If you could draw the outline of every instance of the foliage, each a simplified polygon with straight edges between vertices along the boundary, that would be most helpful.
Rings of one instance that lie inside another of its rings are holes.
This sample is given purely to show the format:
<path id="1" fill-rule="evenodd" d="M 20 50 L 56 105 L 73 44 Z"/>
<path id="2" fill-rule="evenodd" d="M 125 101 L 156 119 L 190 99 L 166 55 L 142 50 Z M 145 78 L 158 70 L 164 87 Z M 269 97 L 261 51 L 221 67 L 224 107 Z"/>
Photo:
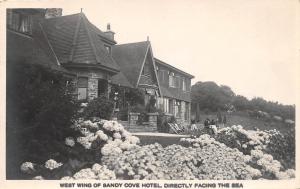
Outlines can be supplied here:
<path id="1" fill-rule="evenodd" d="M 258 98 L 254 98 L 250 101 L 250 108 L 253 110 L 259 110 L 267 112 L 273 115 L 277 115 L 283 117 L 283 119 L 290 119 L 295 120 L 295 106 L 293 105 L 286 105 L 280 104 L 277 102 L 273 102 L 264 100 L 263 98 L 257 97 Z"/>
<path id="2" fill-rule="evenodd" d="M 98 117 L 102 118 L 103 119 L 109 119 L 111 118 L 114 106 L 114 102 L 112 100 L 108 99 L 106 95 L 102 95 L 97 98 L 96 98 L 89 102 L 87 106 L 84 110 L 83 114 L 85 118 Z"/>
<path id="3" fill-rule="evenodd" d="M 281 163 L 284 169 L 295 169 L 295 128 L 291 129 L 288 133 L 283 134 L 276 130 L 260 131 L 246 130 L 239 126 L 234 126 L 230 127 L 223 128 L 218 131 L 217 135 L 212 135 L 214 134 L 208 132 L 210 135 L 218 141 L 227 145 L 228 147 L 235 148 L 242 152 L 246 155 L 250 155 L 251 151 L 257 149 L 261 150 L 266 153 L 271 155 L 277 160 Z"/>
<path id="4" fill-rule="evenodd" d="M 270 141 L 267 145 L 265 152 L 270 154 L 276 159 L 281 162 L 281 163 L 285 169 L 295 169 L 295 129 L 294 126 L 291 130 L 284 134 L 279 133 L 270 137 Z"/>
<path id="5" fill-rule="evenodd" d="M 219 87 L 216 83 L 212 82 L 198 82 L 192 86 L 192 95 L 191 93 L 193 106 L 192 107 L 192 111 L 196 111 L 195 108 L 196 110 L 195 104 L 199 104 L 199 108 L 203 110 L 206 109 L 210 111 L 217 111 L 218 109 L 223 110 L 225 110 L 225 104 L 227 104 L 231 102 L 232 101 L 232 97 L 236 95 L 232 92 L 232 90 L 227 86 L 223 86 Z"/>
<path id="6" fill-rule="evenodd" d="M 144 104 L 144 93 L 141 89 L 131 88 L 116 85 L 112 85 L 110 95 L 109 93 L 110 99 L 113 99 L 115 97 L 115 93 L 118 93 L 118 102 L 121 107 L 134 106 L 138 105 L 139 104 Z"/>
<path id="7" fill-rule="evenodd" d="M 114 179 L 114 173 L 99 165 L 102 156 L 104 155 L 122 153 L 122 150 L 127 150 L 136 145 L 139 141 L 138 137 L 133 136 L 123 128 L 123 126 L 114 121 L 110 121 L 102 120 L 98 118 L 94 118 L 92 121 L 88 120 L 84 121 L 81 119 L 75 122 L 72 128 L 80 132 L 80 136 L 77 136 L 76 140 L 71 137 L 66 137 L 65 143 L 61 143 L 59 147 L 65 149 L 64 159 L 60 159 L 57 157 L 52 157 L 47 161 L 38 162 L 30 160 L 29 162 L 25 162 L 20 165 L 20 169 L 23 179 L 59 179 L 63 178 L 76 179 L 82 179 L 87 175 L 81 170 L 92 166 L 92 168 L 100 180 L 105 179 Z"/>
<path id="8" fill-rule="evenodd" d="M 14 166 L 27 159 L 33 159 L 37 161 L 41 161 L 50 156 L 54 156 L 54 153 L 56 144 L 63 140 L 66 135 L 75 134 L 69 127 L 76 117 L 79 106 L 72 93 L 74 90 L 73 86 L 67 84 L 69 79 L 59 72 L 55 72 L 49 69 L 39 65 L 33 65 L 23 62 L 16 64 L 8 62 L 7 67 L 7 128 L 7 148 L 8 166 L 11 166 L 9 170 L 8 177 L 15 177 Z"/>
<path id="9" fill-rule="evenodd" d="M 192 111 L 195 112 L 197 111 L 197 104 L 201 110 L 207 112 L 215 112 L 218 110 L 228 110 L 228 107 L 234 106 L 235 109 L 239 111 L 245 111 L 256 112 L 260 111 L 265 112 L 274 116 L 280 116 L 284 119 L 288 119 L 295 120 L 295 105 L 284 105 L 277 102 L 267 101 L 261 97 L 257 97 L 249 100 L 245 97 L 241 95 L 237 95 L 232 91 L 230 87 L 221 85 L 222 86 L 218 86 L 215 82 L 198 82 L 192 86 L 191 96 L 192 98 Z"/>
<path id="10" fill-rule="evenodd" d="M 167 124 L 171 123 L 175 123 L 176 121 L 175 117 L 172 115 L 173 116 L 166 115 L 163 111 L 159 110 L 158 109 L 159 116 L 158 114 L 157 121 L 157 128 L 158 132 L 167 133 L 171 132 L 170 131 L 170 126 Z"/>

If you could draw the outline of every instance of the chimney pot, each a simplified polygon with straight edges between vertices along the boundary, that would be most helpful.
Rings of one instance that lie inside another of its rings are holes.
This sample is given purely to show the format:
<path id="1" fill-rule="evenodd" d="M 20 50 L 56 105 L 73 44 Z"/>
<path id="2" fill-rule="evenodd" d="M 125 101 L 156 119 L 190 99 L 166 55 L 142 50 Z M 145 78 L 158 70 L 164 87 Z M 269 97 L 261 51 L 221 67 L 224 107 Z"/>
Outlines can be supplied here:
<path id="1" fill-rule="evenodd" d="M 112 30 L 111 32 L 111 27 L 109 22 L 107 25 L 107 31 L 104 32 L 105 36 L 110 39 L 113 40 L 114 40 L 114 34 L 115 34 Z"/>

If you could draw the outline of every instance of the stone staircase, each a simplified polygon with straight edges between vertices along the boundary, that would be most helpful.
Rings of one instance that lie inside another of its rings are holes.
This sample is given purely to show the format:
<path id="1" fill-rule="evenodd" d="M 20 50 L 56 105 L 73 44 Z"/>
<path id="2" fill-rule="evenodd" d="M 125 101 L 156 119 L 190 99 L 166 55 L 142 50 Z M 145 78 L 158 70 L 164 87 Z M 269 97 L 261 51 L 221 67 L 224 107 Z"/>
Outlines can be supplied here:
<path id="1" fill-rule="evenodd" d="M 129 126 L 129 125 L 128 121 L 124 121 L 118 120 L 119 123 L 123 125 L 126 130 L 132 133 L 143 132 L 157 132 L 157 128 L 156 126 L 152 126 L 150 125 L 146 122 L 141 125 Z"/>

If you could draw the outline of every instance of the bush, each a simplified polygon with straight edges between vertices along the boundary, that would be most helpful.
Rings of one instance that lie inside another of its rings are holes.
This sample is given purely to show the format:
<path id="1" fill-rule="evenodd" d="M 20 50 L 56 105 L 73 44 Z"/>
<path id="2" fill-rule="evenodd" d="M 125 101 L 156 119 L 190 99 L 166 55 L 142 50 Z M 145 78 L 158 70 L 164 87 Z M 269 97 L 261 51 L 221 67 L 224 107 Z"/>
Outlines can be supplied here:
<path id="1" fill-rule="evenodd" d="M 103 95 L 96 98 L 89 102 L 83 113 L 84 117 L 84 118 L 99 117 L 103 119 L 107 119 L 107 120 L 111 118 L 113 111 L 114 102 L 111 100 L 106 97 L 108 96 Z"/>
<path id="2" fill-rule="evenodd" d="M 272 135 L 266 149 L 265 148 L 265 152 L 270 154 L 277 160 L 282 164 L 285 169 L 295 169 L 295 156 L 296 158 L 295 149 L 295 129 L 294 126 L 291 130 L 286 133 L 282 134 Z"/>
<path id="3" fill-rule="evenodd" d="M 20 162 L 32 159 L 38 162 L 43 161 L 50 156 L 54 156 L 57 151 L 57 146 L 52 144 L 62 142 L 66 136 L 75 134 L 70 126 L 73 122 L 72 120 L 76 119 L 79 106 L 73 95 L 74 88 L 66 83 L 71 79 L 65 77 L 62 73 L 56 72 L 39 65 L 34 65 L 23 62 L 16 64 L 7 62 L 7 97 L 6 132 L 7 140 L 7 178 L 14 178 L 18 173 L 14 171 L 15 166 L 19 166 Z"/>

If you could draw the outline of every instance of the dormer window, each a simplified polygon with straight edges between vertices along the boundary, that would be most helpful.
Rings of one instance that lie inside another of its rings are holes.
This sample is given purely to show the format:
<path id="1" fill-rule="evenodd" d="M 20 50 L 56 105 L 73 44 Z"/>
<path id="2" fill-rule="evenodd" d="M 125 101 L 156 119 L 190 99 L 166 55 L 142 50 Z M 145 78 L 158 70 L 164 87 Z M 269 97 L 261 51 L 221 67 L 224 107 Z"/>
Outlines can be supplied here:
<path id="1" fill-rule="evenodd" d="M 104 45 L 108 53 L 111 54 L 111 47 L 107 45 Z"/>
<path id="2" fill-rule="evenodd" d="M 7 13 L 7 24 L 8 28 L 18 32 L 28 34 L 32 34 L 32 19 L 31 15 L 24 14 L 12 11 L 13 10 L 8 10 Z"/>

